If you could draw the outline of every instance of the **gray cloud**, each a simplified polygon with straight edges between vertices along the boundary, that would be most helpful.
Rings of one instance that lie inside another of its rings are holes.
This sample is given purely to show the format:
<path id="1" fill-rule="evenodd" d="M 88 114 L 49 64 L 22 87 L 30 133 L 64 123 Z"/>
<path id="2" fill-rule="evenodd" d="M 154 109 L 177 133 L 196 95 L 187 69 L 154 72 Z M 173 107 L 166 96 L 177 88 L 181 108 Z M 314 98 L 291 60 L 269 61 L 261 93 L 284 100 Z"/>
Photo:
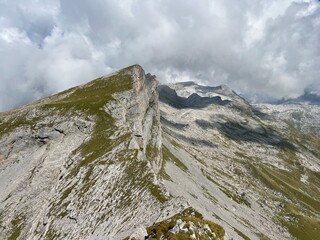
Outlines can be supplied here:
<path id="1" fill-rule="evenodd" d="M 114 0 L 78 1 L 65 0 L 59 1 L 16 0 L 14 1 L 0 1 L 0 51 L 2 59 L 0 63 L 0 111 L 6 110 L 30 101 L 85 82 L 94 78 L 111 72 L 128 65 L 137 63 L 143 66 L 145 70 L 156 74 L 161 82 L 192 80 L 209 85 L 226 84 L 243 94 L 252 97 L 292 97 L 302 94 L 306 88 L 315 88 L 319 87 L 320 65 L 320 11 L 319 2 L 315 0 L 296 1 L 290 0 L 278 1 L 274 0 L 266 1 L 209 0 L 198 2 L 187 0 L 158 0 L 152 1 L 134 0 L 118 1 Z"/>

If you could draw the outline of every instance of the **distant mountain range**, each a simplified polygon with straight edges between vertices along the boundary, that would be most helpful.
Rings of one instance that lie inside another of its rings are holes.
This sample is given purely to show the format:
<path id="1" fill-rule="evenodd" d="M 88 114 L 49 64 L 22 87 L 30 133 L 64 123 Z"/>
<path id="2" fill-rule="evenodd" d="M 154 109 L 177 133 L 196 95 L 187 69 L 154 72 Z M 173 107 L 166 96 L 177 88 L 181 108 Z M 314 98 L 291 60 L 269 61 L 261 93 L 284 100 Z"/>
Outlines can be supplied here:
<path id="1" fill-rule="evenodd" d="M 306 91 L 304 94 L 296 98 L 282 99 L 278 101 L 277 100 L 277 104 L 296 104 L 303 103 L 316 105 L 320 105 L 320 94 Z"/>

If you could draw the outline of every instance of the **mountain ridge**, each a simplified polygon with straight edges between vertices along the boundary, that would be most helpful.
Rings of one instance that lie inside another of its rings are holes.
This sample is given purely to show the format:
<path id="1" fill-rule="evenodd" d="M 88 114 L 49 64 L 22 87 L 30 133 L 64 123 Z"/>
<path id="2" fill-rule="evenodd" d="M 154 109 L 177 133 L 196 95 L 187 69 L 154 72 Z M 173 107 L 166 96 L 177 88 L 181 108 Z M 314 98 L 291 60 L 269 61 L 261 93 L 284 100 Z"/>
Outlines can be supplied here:
<path id="1" fill-rule="evenodd" d="M 288 99 L 283 98 L 277 101 L 276 100 L 276 104 L 305 104 L 316 105 L 320 105 L 320 94 L 317 90 L 313 91 L 312 89 L 306 89 L 303 94 L 295 98 L 286 98 Z"/>
<path id="2" fill-rule="evenodd" d="M 4 163 L 1 167 L 1 192 L 3 193 L 1 201 L 1 237 L 32 239 L 55 239 L 64 236 L 68 238 L 78 238 L 91 236 L 91 238 L 100 239 L 104 237 L 121 239 L 130 234 L 142 222 L 152 224 L 159 216 L 160 207 L 176 214 L 174 207 L 177 203 L 171 201 L 169 206 L 165 202 L 167 198 L 157 182 L 156 174 L 159 170 L 161 164 L 159 155 L 147 158 L 147 148 L 159 152 L 160 130 L 155 79 L 151 75 L 145 76 L 141 67 L 135 65 L 108 76 L 107 80 L 101 78 L 80 87 L 68 90 L 49 98 L 39 101 L 34 105 L 28 105 L 26 109 L 5 113 L 1 123 L 1 153 Z M 36 205 L 30 208 L 31 201 L 36 201 Z M 120 223 L 126 218 L 126 227 Z M 9 184 L 12 180 L 17 184 Z M 128 195 L 129 190 L 134 192 Z"/>
<path id="3" fill-rule="evenodd" d="M 287 120 L 288 114 L 279 115 L 274 105 L 263 105 L 253 106 L 226 86 L 216 87 L 201 86 L 192 82 L 171 84 L 167 86 L 159 86 L 155 76 L 145 73 L 141 66 L 133 65 L 114 73 L 8 112 L 0 113 L 0 193 L 0 238 L 19 239 L 173 239 L 272 239 L 313 239 L 320 231 L 319 209 L 320 197 L 319 189 L 320 179 L 320 145 L 319 136 L 304 130 L 314 123 L 312 119 L 300 128 Z"/>

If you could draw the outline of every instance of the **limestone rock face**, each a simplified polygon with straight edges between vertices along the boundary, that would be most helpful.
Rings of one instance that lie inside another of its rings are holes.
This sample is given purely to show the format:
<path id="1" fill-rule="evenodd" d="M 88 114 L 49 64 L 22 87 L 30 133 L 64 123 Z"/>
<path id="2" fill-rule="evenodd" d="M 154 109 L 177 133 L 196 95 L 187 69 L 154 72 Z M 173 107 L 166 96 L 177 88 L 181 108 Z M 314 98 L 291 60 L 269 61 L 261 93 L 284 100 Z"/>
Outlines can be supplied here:
<path id="1" fill-rule="evenodd" d="M 113 95 L 114 99 L 106 104 L 106 111 L 110 113 L 115 120 L 115 124 L 119 130 L 114 134 L 119 134 L 119 131 L 130 131 L 133 135 L 132 141 L 130 143 L 130 149 L 135 149 L 140 150 L 138 156 L 140 160 L 145 157 L 147 148 L 151 148 L 160 153 L 161 151 L 161 138 L 160 113 L 158 99 L 158 90 L 157 92 L 158 83 L 155 77 L 150 74 L 145 75 L 141 67 L 140 66 L 136 66 L 129 70 L 128 74 L 131 74 L 133 79 L 133 86 L 132 90 L 124 92 L 120 92 Z M 152 160 L 152 168 L 156 173 L 160 170 L 161 164 L 161 155 L 157 154 Z"/>
<path id="2" fill-rule="evenodd" d="M 158 84 L 154 76 L 145 73 L 140 66 L 135 65 L 110 75 L 15 110 L 0 114 L 0 193 L 0 238 L 5 239 L 9 237 L 24 239 L 121 239 L 133 233 L 138 228 L 150 225 L 158 219 L 174 214 L 182 208 L 180 200 L 168 200 L 166 193 L 157 176 L 161 166 L 161 132 L 157 88 Z"/>

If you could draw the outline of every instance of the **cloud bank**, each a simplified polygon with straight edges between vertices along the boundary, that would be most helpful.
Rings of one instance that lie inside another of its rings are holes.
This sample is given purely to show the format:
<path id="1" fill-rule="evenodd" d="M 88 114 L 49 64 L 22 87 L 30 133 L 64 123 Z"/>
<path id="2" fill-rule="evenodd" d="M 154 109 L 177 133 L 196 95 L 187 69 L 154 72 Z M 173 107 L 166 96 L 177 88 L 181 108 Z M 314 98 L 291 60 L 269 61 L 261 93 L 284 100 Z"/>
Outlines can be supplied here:
<path id="1" fill-rule="evenodd" d="M 0 0 L 0 112 L 79 84 L 129 65 L 137 63 L 143 66 L 146 71 L 157 75 L 161 82 L 170 82 L 191 80 L 210 85 L 226 84 L 235 90 L 249 97 L 258 99 L 269 98 L 294 97 L 302 94 L 306 88 L 319 90 L 320 62 L 320 2 L 315 0 L 252 1 L 246 0 L 204 0 L 200 2 L 188 0 L 156 0 L 152 1 L 142 0 L 81 0 L 77 1 L 65 0 L 61 1 L 47 0 L 18 0 L 12 1 Z"/>

